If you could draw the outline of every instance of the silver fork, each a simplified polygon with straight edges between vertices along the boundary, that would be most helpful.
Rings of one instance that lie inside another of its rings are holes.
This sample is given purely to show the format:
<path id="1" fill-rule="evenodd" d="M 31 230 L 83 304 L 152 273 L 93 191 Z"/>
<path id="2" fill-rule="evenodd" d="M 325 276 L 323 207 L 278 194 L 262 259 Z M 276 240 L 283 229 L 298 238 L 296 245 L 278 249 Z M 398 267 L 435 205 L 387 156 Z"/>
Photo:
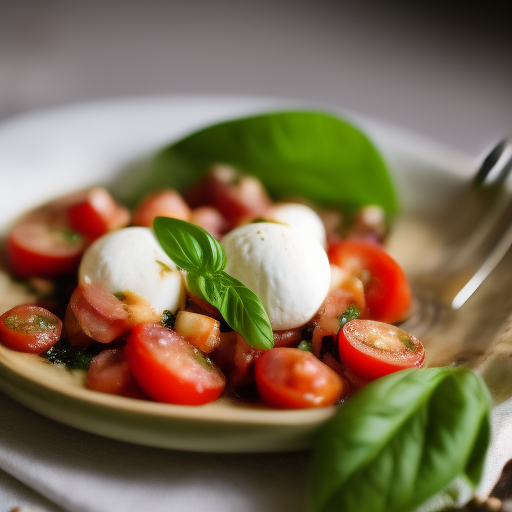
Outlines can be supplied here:
<path id="1" fill-rule="evenodd" d="M 465 304 L 501 260 L 512 245 L 512 199 L 505 189 L 504 184 L 512 168 L 512 139 L 506 139 L 497 144 L 485 159 L 472 180 L 461 191 L 460 196 L 443 216 L 448 219 L 444 227 L 442 235 L 448 248 L 447 254 L 436 272 L 414 278 L 412 284 L 415 301 L 410 317 L 401 324 L 401 328 L 421 337 L 439 318 L 443 312 L 456 310 Z"/>

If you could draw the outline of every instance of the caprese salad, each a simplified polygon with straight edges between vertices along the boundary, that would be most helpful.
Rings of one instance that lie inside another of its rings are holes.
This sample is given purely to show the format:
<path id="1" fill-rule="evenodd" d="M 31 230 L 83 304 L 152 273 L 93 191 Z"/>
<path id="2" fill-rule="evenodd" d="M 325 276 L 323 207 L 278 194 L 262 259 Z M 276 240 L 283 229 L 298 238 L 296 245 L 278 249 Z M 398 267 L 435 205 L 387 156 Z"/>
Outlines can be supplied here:
<path id="1" fill-rule="evenodd" d="M 258 179 L 225 165 L 216 165 L 197 183 L 182 194 L 170 187 L 147 195 L 132 211 L 115 200 L 105 188 L 94 188 L 68 195 L 27 213 L 12 226 L 7 238 L 7 259 L 11 274 L 38 291 L 35 302 L 17 305 L 0 316 L 0 342 L 11 349 L 37 354 L 51 362 L 87 371 L 86 386 L 91 390 L 175 404 L 198 405 L 213 401 L 222 395 L 245 400 L 258 400 L 277 408 L 321 407 L 338 403 L 371 380 L 402 369 L 422 366 L 425 349 L 415 337 L 392 325 L 407 316 L 412 297 L 404 272 L 383 248 L 387 229 L 384 211 L 378 206 L 365 206 L 348 219 L 335 210 L 319 210 L 304 200 L 273 202 Z"/>

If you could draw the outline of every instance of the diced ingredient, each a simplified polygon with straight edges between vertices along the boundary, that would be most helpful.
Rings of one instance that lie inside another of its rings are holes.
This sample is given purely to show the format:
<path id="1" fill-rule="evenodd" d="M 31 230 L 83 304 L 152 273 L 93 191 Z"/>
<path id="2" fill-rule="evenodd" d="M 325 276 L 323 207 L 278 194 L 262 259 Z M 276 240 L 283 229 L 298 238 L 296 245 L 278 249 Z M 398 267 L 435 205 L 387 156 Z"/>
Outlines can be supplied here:
<path id="1" fill-rule="evenodd" d="M 144 199 L 137 207 L 133 215 L 133 224 L 137 226 L 152 227 L 153 221 L 155 217 L 160 216 L 171 217 L 189 221 L 191 213 L 190 208 L 180 194 L 176 190 L 170 189 L 164 189 L 151 194 Z"/>
<path id="2" fill-rule="evenodd" d="M 289 409 L 295 409 L 327 406 L 332 405 L 342 398 L 347 386 L 341 377 L 330 368 L 319 360 L 310 352 L 294 348 L 281 347 L 272 349 L 262 353 L 255 363 L 255 379 L 259 395 L 268 404 L 274 407 Z"/>
<path id="3" fill-rule="evenodd" d="M 128 225 L 130 221 L 130 213 L 127 208 L 117 203 L 108 191 L 101 187 L 96 187 L 84 192 L 82 198 L 68 208 L 67 213 L 70 226 L 74 230 L 90 239 L 95 239 L 110 231 L 122 228 Z"/>
<path id="4" fill-rule="evenodd" d="M 397 371 L 412 367 L 420 367 L 423 363 L 425 355 L 424 347 L 415 337 L 392 325 L 376 321 L 355 319 L 348 322 L 340 329 L 338 336 L 339 352 L 341 360 L 345 365 L 359 375 L 368 380 L 372 380 Z"/>
<path id="5" fill-rule="evenodd" d="M 345 240 L 332 245 L 328 250 L 329 260 L 350 275 L 358 278 L 363 283 L 366 306 L 365 317 L 387 323 L 393 323 L 404 319 L 411 305 L 411 291 L 404 272 L 395 260 L 385 252 L 383 248 L 377 244 L 356 240 Z"/>
<path id="6" fill-rule="evenodd" d="M 215 349 L 220 344 L 220 322 L 208 316 L 187 311 L 181 310 L 177 313 L 174 325 L 174 330 L 183 337 L 187 341 L 204 353 L 208 353 Z"/>
<path id="7" fill-rule="evenodd" d="M 0 340 L 5 346 L 18 351 L 39 354 L 47 350 L 56 343 L 60 338 L 62 327 L 62 322 L 54 314 L 43 308 L 32 305 L 19 305 L 4 313 L 0 318 Z"/>
<path id="8" fill-rule="evenodd" d="M 302 236 L 295 230 L 285 225 L 267 222 L 248 224 L 235 229 L 226 235 L 221 242 L 226 254 L 226 272 L 240 281 L 257 295 L 268 313 L 272 328 L 276 330 L 291 329 L 305 324 L 319 309 L 327 294 L 330 280 L 330 266 L 324 249 L 315 241 Z"/>
<path id="9" fill-rule="evenodd" d="M 36 277 L 53 278 L 74 273 L 77 269 L 86 244 L 82 236 L 63 225 L 55 225 L 42 221 L 28 221 L 19 222 L 11 231 L 7 240 L 9 264 L 12 273 L 19 277 Z"/>
<path id="10" fill-rule="evenodd" d="M 185 289 L 182 276 L 174 263 L 163 250 L 150 229 L 143 227 L 128 227 L 105 235 L 97 240 L 86 250 L 79 268 L 79 283 L 100 283 L 108 291 L 113 294 L 121 294 L 132 293 L 146 300 L 159 316 L 165 309 L 174 312 L 184 304 L 185 298 Z"/>
<path id="11" fill-rule="evenodd" d="M 126 353 L 131 371 L 142 389 L 152 398 L 161 402 L 188 405 L 200 405 L 213 401 L 219 397 L 225 387 L 225 380 L 223 375 L 217 367 L 202 353 L 186 341 L 177 333 L 158 324 L 137 324 L 130 333 L 126 347 Z"/>

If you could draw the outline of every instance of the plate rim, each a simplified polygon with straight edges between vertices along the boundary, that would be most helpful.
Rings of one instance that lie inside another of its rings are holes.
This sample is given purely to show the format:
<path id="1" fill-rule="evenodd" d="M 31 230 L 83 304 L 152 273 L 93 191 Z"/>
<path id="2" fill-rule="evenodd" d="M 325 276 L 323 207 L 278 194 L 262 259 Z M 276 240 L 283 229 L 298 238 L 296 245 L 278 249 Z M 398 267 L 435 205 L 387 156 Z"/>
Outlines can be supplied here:
<path id="1" fill-rule="evenodd" d="M 395 141 L 395 147 L 403 146 L 404 153 L 423 160 L 430 157 L 427 163 L 440 164 L 437 160 L 445 158 L 443 164 L 459 173 L 464 174 L 466 167 L 473 159 L 426 138 L 390 124 L 346 111 L 338 107 L 310 101 L 239 95 L 168 95 L 152 96 L 132 96 L 74 103 L 41 109 L 12 117 L 6 120 L 0 120 L 0 145 L 5 136 L 11 131 L 22 130 L 24 125 L 43 122 L 49 117 L 64 122 L 75 117 L 110 107 L 110 109 L 142 108 L 146 105 L 187 103 L 192 104 L 224 101 L 242 105 L 247 104 L 255 113 L 273 110 L 269 105 L 274 105 L 276 111 L 293 106 L 325 109 L 346 116 L 361 126 L 374 140 L 380 129 L 387 132 L 381 139 L 377 138 L 377 145 L 381 147 L 382 141 Z M 336 406 L 322 410 L 288 411 L 257 409 L 257 413 L 249 413 L 248 418 L 243 419 L 237 412 L 236 417 L 229 420 L 211 417 L 206 420 L 218 424 L 236 424 L 289 427 L 305 426 L 309 428 L 309 433 L 301 443 L 287 446 L 280 437 L 279 446 L 274 446 L 270 451 L 285 451 L 289 449 L 308 448 L 312 432 L 336 410 Z M 134 399 L 106 395 L 98 397 L 98 393 L 84 388 L 79 395 L 81 400 L 88 404 L 94 404 L 98 407 L 112 407 L 118 410 L 127 411 L 123 404 L 132 403 Z M 40 385 L 40 383 L 7 366 L 3 360 L 1 346 L 0 355 L 0 367 L 10 375 L 10 380 L 27 379 L 31 386 Z M 206 421 L 196 411 L 200 409 L 192 409 L 195 413 L 168 417 L 164 411 L 149 412 L 147 414 L 187 421 Z M 178 445 L 171 440 L 168 445 L 161 447 L 190 450 L 197 450 L 197 445 L 192 438 L 189 443 Z M 165 409 L 183 413 L 190 410 L 190 406 L 180 406 L 152 403 Z M 64 396 L 68 399 L 78 399 L 66 390 L 60 390 L 50 386 L 46 390 Z M 0 388 L 8 389 L 12 382 L 0 375 Z M 122 440 L 143 444 L 134 431 L 134 436 L 128 436 Z M 297 424 L 297 417 L 312 416 L 313 420 Z M 231 451 L 228 446 L 222 447 L 211 445 L 212 451 Z M 234 451 L 269 451 L 260 443 L 258 449 L 236 450 Z M 210 451 L 208 446 L 200 445 L 200 451 Z M 419 158 L 416 152 L 418 147 L 423 147 Z M 149 411 L 160 407 L 145 406 Z M 111 404 L 120 399 L 120 405 Z M 53 417 L 64 424 L 62 418 Z M 94 431 L 102 436 L 105 432 Z M 283 436 L 281 431 L 277 437 Z M 254 419 L 259 416 L 258 422 Z"/>

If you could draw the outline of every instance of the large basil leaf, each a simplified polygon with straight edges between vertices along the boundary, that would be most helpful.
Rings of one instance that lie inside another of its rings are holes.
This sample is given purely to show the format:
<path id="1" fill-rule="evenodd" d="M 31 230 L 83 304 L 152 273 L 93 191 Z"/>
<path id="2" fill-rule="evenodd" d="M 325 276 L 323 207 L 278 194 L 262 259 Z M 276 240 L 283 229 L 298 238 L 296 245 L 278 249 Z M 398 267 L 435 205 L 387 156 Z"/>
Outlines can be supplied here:
<path id="1" fill-rule="evenodd" d="M 364 388 L 344 404 L 319 433 L 318 444 L 313 454 L 311 500 L 311 510 L 318 512 L 407 512 L 413 510 L 431 496 L 447 487 L 455 477 L 462 477 L 473 489 L 480 479 L 490 431 L 490 398 L 482 379 L 467 369 L 450 367 L 402 371 L 378 380 Z"/>
<path id="2" fill-rule="evenodd" d="M 221 163 L 229 164 L 244 172 L 258 176 L 274 198 L 303 197 L 318 205 L 351 211 L 367 204 L 381 205 L 390 216 L 397 211 L 397 198 L 386 165 L 375 147 L 362 132 L 347 122 L 326 113 L 303 111 L 271 113 L 225 122 L 203 129 L 167 147 L 146 168 L 145 182 L 139 191 L 139 196 L 153 189 L 169 186 L 182 191 L 193 185 L 212 164 Z"/>

